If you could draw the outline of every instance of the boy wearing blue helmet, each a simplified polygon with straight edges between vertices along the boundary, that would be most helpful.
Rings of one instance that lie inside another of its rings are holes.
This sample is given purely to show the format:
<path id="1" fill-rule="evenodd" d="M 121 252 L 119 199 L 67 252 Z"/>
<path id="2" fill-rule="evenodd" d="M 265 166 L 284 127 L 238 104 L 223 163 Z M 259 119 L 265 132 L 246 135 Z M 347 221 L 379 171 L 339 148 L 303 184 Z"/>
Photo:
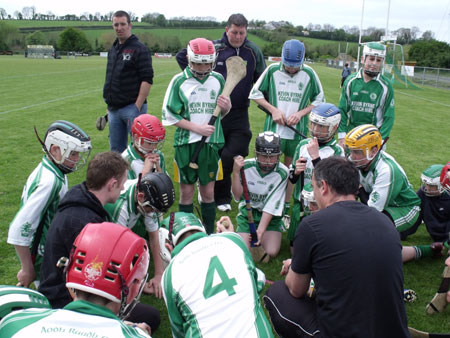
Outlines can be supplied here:
<path id="1" fill-rule="evenodd" d="M 344 156 L 344 152 L 341 146 L 338 145 L 335 137 L 341 118 L 340 110 L 332 104 L 326 103 L 321 103 L 311 110 L 309 117 L 310 122 L 309 129 L 312 138 L 302 140 L 298 145 L 294 155 L 293 162 L 290 167 L 289 185 L 294 185 L 294 189 L 293 193 L 294 203 L 288 233 L 288 238 L 292 243 L 298 225 L 300 220 L 301 202 L 301 196 L 304 185 L 311 183 L 314 166 L 321 159 L 333 156 Z"/>
<path id="2" fill-rule="evenodd" d="M 305 47 L 303 43 L 297 40 L 289 40 L 284 43 L 282 51 L 282 62 L 270 64 L 253 87 L 249 97 L 251 99 L 268 110 L 272 115 L 266 117 L 264 130 L 274 132 L 280 135 L 281 139 L 281 149 L 284 154 L 284 163 L 287 167 L 292 163 L 292 159 L 297 145 L 301 137 L 288 128 L 286 125 L 292 126 L 303 134 L 307 134 L 307 118 L 305 117 L 315 106 L 324 101 L 324 94 L 320 80 L 314 70 L 310 67 L 304 64 L 305 51 Z"/>

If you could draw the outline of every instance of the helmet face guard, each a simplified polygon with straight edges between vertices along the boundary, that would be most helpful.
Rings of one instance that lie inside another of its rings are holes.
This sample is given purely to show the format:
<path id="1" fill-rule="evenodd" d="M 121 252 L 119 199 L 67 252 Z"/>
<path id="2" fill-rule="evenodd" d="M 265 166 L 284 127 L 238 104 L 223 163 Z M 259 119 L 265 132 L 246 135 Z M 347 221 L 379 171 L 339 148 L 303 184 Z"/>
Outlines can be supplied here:
<path id="1" fill-rule="evenodd" d="M 430 197 L 439 196 L 445 191 L 441 184 L 440 180 L 440 176 L 441 172 L 444 167 L 443 165 L 435 164 L 425 169 L 421 175 L 421 183 L 422 181 L 421 189 L 425 195 Z"/>
<path id="2" fill-rule="evenodd" d="M 316 137 L 320 143 L 326 143 L 330 141 L 334 136 L 336 132 L 340 122 L 341 118 L 340 110 L 335 106 L 331 104 L 327 103 L 321 103 L 314 108 L 309 115 L 309 128 L 311 136 Z"/>
<path id="3" fill-rule="evenodd" d="M 147 174 L 143 178 L 140 174 L 137 184 L 137 192 L 143 192 L 146 201 L 138 201 L 138 209 L 140 213 L 144 215 L 148 214 L 143 207 L 150 206 L 155 212 L 164 213 L 171 207 L 175 200 L 175 192 L 172 181 L 167 174 L 155 172 Z"/>
<path id="4" fill-rule="evenodd" d="M 74 124 L 67 121 L 59 120 L 50 125 L 45 136 L 43 148 L 46 153 L 60 170 L 65 174 L 76 171 L 86 164 L 92 148 L 89 136 L 80 128 Z M 60 150 L 61 157 L 58 161 L 51 153 L 51 148 L 52 144 L 58 146 Z"/>
<path id="5" fill-rule="evenodd" d="M 123 317 L 135 304 L 146 281 L 149 261 L 149 251 L 146 241 L 127 228 L 117 224 L 106 222 L 102 223 L 88 223 L 75 240 L 69 261 L 66 270 L 66 287 L 97 295 L 116 303 L 120 303 L 119 317 Z"/>
<path id="6" fill-rule="evenodd" d="M 133 143 L 135 147 L 139 151 L 144 155 L 148 153 L 155 152 L 162 149 L 164 143 L 165 137 L 165 129 L 162 124 L 158 118 L 152 115 L 146 114 L 142 114 L 134 119 L 131 130 L 133 138 Z"/>
<path id="7" fill-rule="evenodd" d="M 450 194 L 450 162 L 446 164 L 442 169 L 440 177 L 440 182 L 443 189 L 445 191 L 449 194 Z"/>
<path id="8" fill-rule="evenodd" d="M 385 46 L 380 43 L 376 42 L 369 42 L 363 46 L 363 62 L 364 72 L 370 77 L 376 77 L 380 72 L 384 65 L 384 61 L 386 56 L 386 50 Z M 368 55 L 374 58 L 371 64 L 367 68 L 366 65 Z M 378 59 L 382 59 L 381 63 L 378 68 L 377 61 Z"/>
<path id="9" fill-rule="evenodd" d="M 281 155 L 281 141 L 279 135 L 270 131 L 266 131 L 259 134 L 256 140 L 255 145 L 255 149 L 256 161 L 260 170 L 265 172 L 269 172 L 275 169 L 279 162 Z"/>
<path id="10" fill-rule="evenodd" d="M 298 70 L 301 70 L 303 65 L 305 54 L 305 47 L 303 43 L 297 40 L 293 39 L 285 42 L 282 49 L 282 56 L 281 54 L 283 68 L 286 73 L 291 74 L 295 74 L 288 71 L 286 71 L 285 67 L 294 68 L 298 68 Z"/>
<path id="11" fill-rule="evenodd" d="M 215 67 L 216 56 L 214 44 L 209 40 L 202 38 L 199 38 L 189 41 L 187 48 L 188 65 L 191 72 L 196 78 L 202 79 L 207 76 L 211 73 Z M 195 65 L 202 65 L 204 64 L 208 64 L 210 65 L 209 69 L 203 70 L 197 70 Z"/>
<path id="12" fill-rule="evenodd" d="M 350 161 L 354 163 L 357 168 L 366 168 L 376 156 L 381 149 L 382 140 L 381 135 L 377 128 L 369 124 L 354 127 L 345 137 L 345 150 L 346 156 Z M 377 152 L 374 152 L 371 157 L 372 148 L 377 147 Z"/>

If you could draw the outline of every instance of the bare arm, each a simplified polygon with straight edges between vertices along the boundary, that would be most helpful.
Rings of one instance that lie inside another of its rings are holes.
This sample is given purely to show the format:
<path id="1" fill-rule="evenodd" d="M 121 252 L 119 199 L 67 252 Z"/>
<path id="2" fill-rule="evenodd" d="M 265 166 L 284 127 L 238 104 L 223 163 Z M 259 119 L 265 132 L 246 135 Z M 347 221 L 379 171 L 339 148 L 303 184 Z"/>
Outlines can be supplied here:
<path id="1" fill-rule="evenodd" d="M 240 170 L 244 165 L 244 158 L 241 156 L 236 156 L 234 160 L 232 176 L 232 193 L 235 200 L 239 201 L 243 193 L 243 189 L 240 178 Z"/>
<path id="2" fill-rule="evenodd" d="M 158 298 L 162 298 L 162 293 L 161 280 L 164 269 L 163 268 L 163 264 L 162 259 L 160 255 L 160 249 L 158 231 L 154 231 L 152 232 L 148 232 L 150 249 L 154 264 L 154 277 L 148 282 L 148 286 L 151 287 L 153 286 L 154 295 Z"/>
<path id="3" fill-rule="evenodd" d="M 26 246 L 14 245 L 15 249 L 20 261 L 21 265 L 21 269 L 18 271 L 17 276 L 18 281 L 17 286 L 22 286 L 27 287 L 36 279 L 36 274 L 32 260 L 30 249 Z"/>
<path id="4" fill-rule="evenodd" d="M 285 283 L 291 295 L 296 298 L 300 298 L 306 295 L 306 294 L 309 289 L 310 284 L 311 274 L 299 274 L 294 272 L 289 268 L 285 281 Z"/>

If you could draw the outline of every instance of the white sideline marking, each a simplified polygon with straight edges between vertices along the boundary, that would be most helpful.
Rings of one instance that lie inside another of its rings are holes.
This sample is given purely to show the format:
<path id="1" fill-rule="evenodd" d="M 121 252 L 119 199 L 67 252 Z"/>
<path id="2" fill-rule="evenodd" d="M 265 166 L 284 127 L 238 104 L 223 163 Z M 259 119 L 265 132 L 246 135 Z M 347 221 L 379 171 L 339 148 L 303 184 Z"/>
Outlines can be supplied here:
<path id="1" fill-rule="evenodd" d="M 43 73 L 39 73 L 22 75 L 18 75 L 10 76 L 0 77 L 0 80 L 9 79 L 23 78 L 28 77 L 32 77 L 49 75 L 62 74 L 75 73 L 85 71 L 97 70 L 104 69 L 104 67 L 97 67 L 93 68 L 83 69 L 68 71 L 53 72 Z"/>
<path id="2" fill-rule="evenodd" d="M 0 116 L 1 115 L 16 111 L 25 110 L 34 107 L 44 105 L 51 103 L 65 100 L 84 95 L 89 94 L 99 91 L 103 89 L 95 89 L 97 90 L 92 90 L 81 92 L 80 93 L 69 96 L 57 98 L 52 100 L 42 102 L 31 105 L 18 108 L 9 110 L 7 111 L 0 112 Z"/>
<path id="3" fill-rule="evenodd" d="M 398 90 L 394 92 L 397 94 L 398 93 L 411 97 L 424 100 L 427 101 L 437 104 L 442 105 L 448 107 L 450 107 L 450 105 L 437 101 L 429 99 L 415 95 L 408 94 Z"/>

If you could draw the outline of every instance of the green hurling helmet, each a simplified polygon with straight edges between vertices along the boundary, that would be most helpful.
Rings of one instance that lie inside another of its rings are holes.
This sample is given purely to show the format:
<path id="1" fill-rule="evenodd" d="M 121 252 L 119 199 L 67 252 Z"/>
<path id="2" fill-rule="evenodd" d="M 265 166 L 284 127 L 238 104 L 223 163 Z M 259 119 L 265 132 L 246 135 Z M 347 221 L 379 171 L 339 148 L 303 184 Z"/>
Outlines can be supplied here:
<path id="1" fill-rule="evenodd" d="M 177 245 L 181 236 L 185 233 L 192 230 L 200 232 L 206 233 L 201 221 L 192 213 L 178 212 L 174 212 L 168 217 L 166 217 L 162 223 L 162 226 L 168 229 L 169 231 L 168 237 L 170 242 L 172 242 L 173 246 Z"/>
<path id="2" fill-rule="evenodd" d="M 440 176 L 442 169 L 445 165 L 438 164 L 434 164 L 424 170 L 421 176 L 422 185 L 421 186 L 422 191 L 424 192 L 426 196 L 438 196 L 442 194 L 443 190 L 440 180 Z"/>
<path id="3" fill-rule="evenodd" d="M 22 287 L 13 286 L 5 285 L 0 285 L 0 319 L 6 316 L 11 312 L 16 310 L 20 310 L 30 308 L 46 308 L 51 309 L 49 302 L 45 296 L 39 292 L 34 290 Z"/>

